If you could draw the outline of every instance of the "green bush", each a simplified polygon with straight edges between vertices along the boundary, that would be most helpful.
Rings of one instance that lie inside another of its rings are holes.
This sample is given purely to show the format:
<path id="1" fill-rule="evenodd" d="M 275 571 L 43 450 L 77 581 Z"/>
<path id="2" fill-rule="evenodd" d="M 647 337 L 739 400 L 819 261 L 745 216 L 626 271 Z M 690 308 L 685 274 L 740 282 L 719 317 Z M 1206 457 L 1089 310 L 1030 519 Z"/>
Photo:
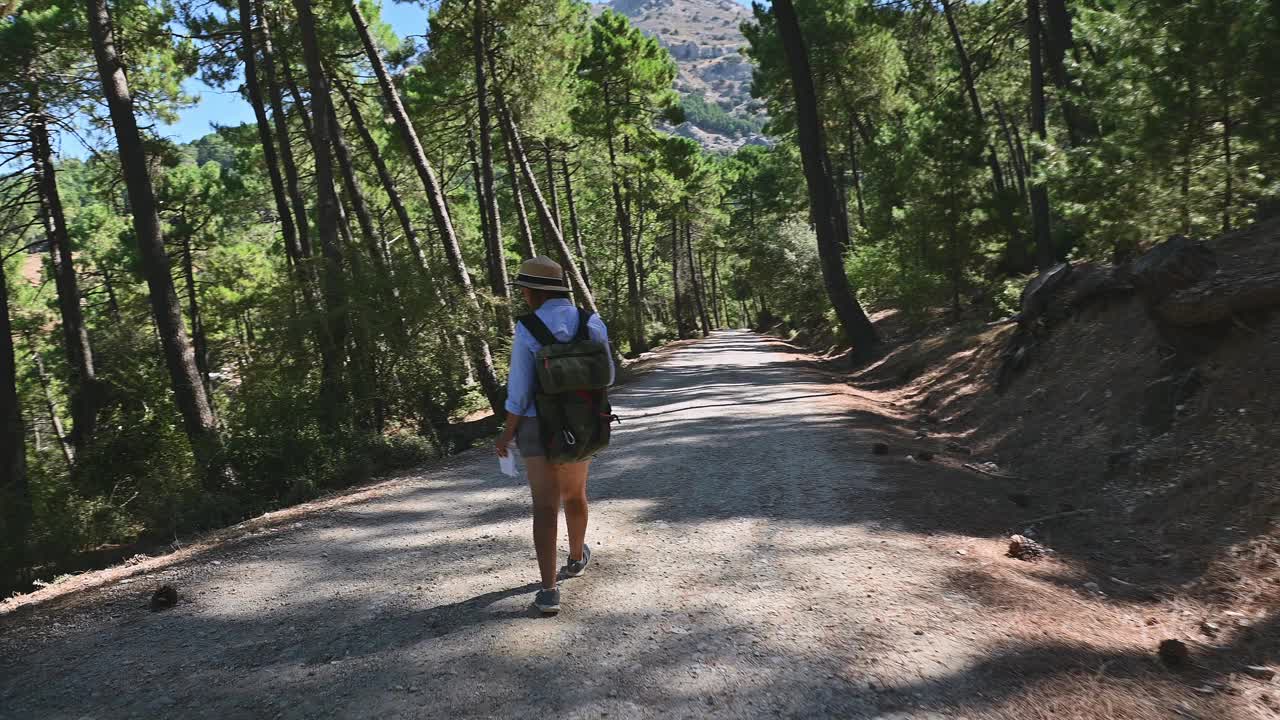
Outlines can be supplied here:
<path id="1" fill-rule="evenodd" d="M 678 338 L 678 333 L 675 327 L 655 320 L 648 323 L 646 330 L 647 337 L 651 347 L 655 347 Z"/>
<path id="2" fill-rule="evenodd" d="M 735 117 L 716 104 L 707 102 L 702 95 L 688 95 L 683 98 L 682 107 L 686 120 L 696 126 L 705 130 L 738 136 L 760 132 L 763 126 L 761 121 L 753 119 L 746 119 Z"/>
<path id="3" fill-rule="evenodd" d="M 862 301 L 871 308 L 897 308 L 910 322 L 922 322 L 927 316 L 929 310 L 946 302 L 949 285 L 942 275 L 913 262 L 903 262 L 897 249 L 886 243 L 873 244 L 859 244 L 846 260 L 846 270 Z"/>
<path id="4" fill-rule="evenodd" d="M 1004 317 L 1009 317 L 1019 312 L 1021 308 L 1021 299 L 1022 291 L 1035 275 L 1017 276 L 1002 279 L 996 287 L 993 296 L 997 316 Z"/>

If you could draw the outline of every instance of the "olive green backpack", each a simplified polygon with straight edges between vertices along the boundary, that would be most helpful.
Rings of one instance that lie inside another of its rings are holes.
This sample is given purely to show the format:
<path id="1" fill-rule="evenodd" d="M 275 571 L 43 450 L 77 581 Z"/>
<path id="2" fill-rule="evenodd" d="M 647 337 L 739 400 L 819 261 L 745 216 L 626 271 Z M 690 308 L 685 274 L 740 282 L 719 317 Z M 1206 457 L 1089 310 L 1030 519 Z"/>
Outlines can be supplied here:
<path id="1" fill-rule="evenodd" d="M 567 342 L 560 342 L 540 318 L 533 314 L 522 316 L 518 320 L 542 346 L 535 356 L 535 402 L 541 439 L 548 461 L 554 463 L 572 463 L 590 459 L 610 444 L 611 424 L 618 419 L 612 413 L 607 390 L 611 377 L 611 359 L 606 345 L 590 339 L 588 331 L 589 312 L 579 308 L 579 324 L 575 335 Z"/>

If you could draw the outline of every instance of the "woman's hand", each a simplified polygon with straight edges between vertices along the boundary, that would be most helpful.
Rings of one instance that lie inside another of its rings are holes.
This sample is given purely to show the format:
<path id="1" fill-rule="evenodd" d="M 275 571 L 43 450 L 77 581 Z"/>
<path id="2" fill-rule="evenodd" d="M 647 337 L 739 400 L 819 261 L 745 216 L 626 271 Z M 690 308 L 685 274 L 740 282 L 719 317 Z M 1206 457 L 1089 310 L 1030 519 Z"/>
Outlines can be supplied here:
<path id="1" fill-rule="evenodd" d="M 508 453 L 508 447 L 512 441 L 514 433 L 505 431 L 497 438 L 495 445 L 496 452 L 499 457 L 506 457 Z"/>

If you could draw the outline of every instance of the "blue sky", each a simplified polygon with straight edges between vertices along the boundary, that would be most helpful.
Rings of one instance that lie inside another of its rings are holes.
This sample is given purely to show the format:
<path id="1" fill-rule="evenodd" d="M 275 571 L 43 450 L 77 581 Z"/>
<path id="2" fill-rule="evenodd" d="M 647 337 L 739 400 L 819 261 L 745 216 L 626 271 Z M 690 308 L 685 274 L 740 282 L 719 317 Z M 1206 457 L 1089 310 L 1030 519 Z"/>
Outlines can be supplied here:
<path id="1" fill-rule="evenodd" d="M 183 85 L 188 94 L 199 97 L 199 101 L 196 105 L 181 112 L 179 121 L 172 125 L 162 125 L 157 128 L 158 132 L 168 138 L 180 142 L 188 142 L 199 138 L 213 131 L 214 124 L 232 126 L 254 121 L 252 108 L 238 93 L 235 87 L 228 86 L 225 91 L 208 86 L 197 78 L 190 78 Z M 382 13 L 383 20 L 389 23 L 400 37 L 425 34 L 427 9 L 418 3 L 383 2 Z"/>
<path id="2" fill-rule="evenodd" d="M 234 87 L 221 90 L 208 86 L 197 78 L 190 78 L 184 84 L 184 88 L 190 95 L 198 97 L 199 101 L 196 105 L 181 112 L 179 121 L 175 124 L 157 126 L 158 133 L 177 142 L 188 142 L 199 138 L 213 131 L 214 124 L 232 126 L 253 121 L 252 109 L 239 95 Z M 427 8 L 416 2 L 398 2 L 387 0 L 383 2 L 382 19 L 389 23 L 399 36 L 420 35 L 425 32 Z M 74 141 L 64 142 L 62 149 L 66 154 L 83 155 L 83 150 L 74 146 Z M 740 4 L 750 7 L 750 0 L 736 0 Z"/>

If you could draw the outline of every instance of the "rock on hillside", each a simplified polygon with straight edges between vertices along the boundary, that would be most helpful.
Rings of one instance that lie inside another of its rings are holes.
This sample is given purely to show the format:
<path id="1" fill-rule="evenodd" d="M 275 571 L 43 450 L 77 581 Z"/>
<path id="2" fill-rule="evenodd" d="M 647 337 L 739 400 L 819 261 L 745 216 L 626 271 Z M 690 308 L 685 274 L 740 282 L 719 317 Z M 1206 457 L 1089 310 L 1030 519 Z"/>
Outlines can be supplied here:
<path id="1" fill-rule="evenodd" d="M 752 71 L 750 62 L 738 51 L 747 44 L 738 26 L 751 18 L 750 11 L 733 0 L 612 0 L 607 6 L 628 17 L 640 30 L 654 37 L 671 52 L 680 70 L 674 86 L 686 100 L 686 108 L 700 97 L 706 104 L 698 113 L 691 113 L 690 121 L 675 130 L 679 134 L 697 140 L 709 149 L 728 152 L 747 144 L 765 142 L 760 130 L 765 118 L 761 105 L 751 98 L 750 89 Z"/>

